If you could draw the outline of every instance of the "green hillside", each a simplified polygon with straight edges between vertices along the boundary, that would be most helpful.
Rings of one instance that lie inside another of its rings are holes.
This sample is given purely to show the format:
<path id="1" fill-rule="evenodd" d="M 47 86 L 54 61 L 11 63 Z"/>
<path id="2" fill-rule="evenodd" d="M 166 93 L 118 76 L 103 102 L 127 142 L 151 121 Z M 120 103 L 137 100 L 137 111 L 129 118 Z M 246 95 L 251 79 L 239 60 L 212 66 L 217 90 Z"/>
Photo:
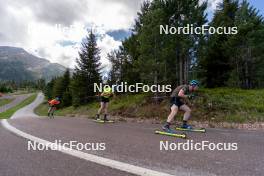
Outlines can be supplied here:
<path id="1" fill-rule="evenodd" d="M 216 89 L 201 89 L 198 93 L 197 97 L 192 101 L 193 104 L 192 119 L 198 121 L 230 122 L 251 122 L 264 121 L 264 106 L 263 102 L 264 96 L 264 90 L 247 90 L 224 88 L 218 88 Z M 155 102 L 151 94 L 138 94 L 134 95 L 126 95 L 118 96 L 111 102 L 109 107 L 111 116 L 117 116 L 134 118 L 155 119 L 165 120 L 169 112 L 169 99 L 165 98 L 161 103 L 155 103 Z M 99 107 L 99 102 L 94 102 L 87 105 L 76 108 L 72 107 L 65 108 L 58 110 L 57 115 L 68 116 L 77 116 L 84 115 L 91 118 L 94 117 Z M 40 115 L 46 116 L 47 107 L 47 103 L 45 102 L 35 110 Z M 180 113 L 177 118 L 180 121 L 182 114 Z"/>
<path id="2" fill-rule="evenodd" d="M 18 82 L 26 80 L 31 80 L 31 81 L 43 78 L 43 79 L 50 80 L 54 77 L 62 75 L 63 73 L 66 69 L 64 66 L 57 64 L 51 63 L 47 60 L 42 58 L 39 58 L 33 55 L 28 53 L 28 52 L 21 48 L 12 47 L 4 46 L 0 46 L 0 81 L 14 81 Z"/>

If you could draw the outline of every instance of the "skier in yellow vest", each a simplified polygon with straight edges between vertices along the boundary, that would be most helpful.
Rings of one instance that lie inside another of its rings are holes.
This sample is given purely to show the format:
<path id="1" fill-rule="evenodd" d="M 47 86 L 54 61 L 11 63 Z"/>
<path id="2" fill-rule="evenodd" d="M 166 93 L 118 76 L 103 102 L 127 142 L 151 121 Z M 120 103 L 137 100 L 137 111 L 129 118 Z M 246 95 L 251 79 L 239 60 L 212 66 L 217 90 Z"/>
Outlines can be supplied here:
<path id="1" fill-rule="evenodd" d="M 108 111 L 108 107 L 110 99 L 110 97 L 112 97 L 114 95 L 111 88 L 109 87 L 111 86 L 105 86 L 104 90 L 103 91 L 100 96 L 101 98 L 100 107 L 96 115 L 96 119 L 99 120 L 100 120 L 100 115 L 102 112 L 103 110 L 104 112 L 104 119 L 102 120 L 106 121 L 109 121 L 107 117 Z"/>

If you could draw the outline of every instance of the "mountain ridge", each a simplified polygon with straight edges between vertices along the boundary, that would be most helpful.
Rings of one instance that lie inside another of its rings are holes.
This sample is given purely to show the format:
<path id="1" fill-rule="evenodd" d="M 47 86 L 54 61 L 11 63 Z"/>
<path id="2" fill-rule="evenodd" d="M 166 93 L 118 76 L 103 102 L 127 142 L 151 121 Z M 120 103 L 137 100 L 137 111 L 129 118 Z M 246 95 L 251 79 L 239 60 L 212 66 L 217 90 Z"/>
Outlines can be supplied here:
<path id="1" fill-rule="evenodd" d="M 65 71 L 66 69 L 67 68 L 57 63 L 52 63 L 46 59 L 35 56 L 32 54 L 28 53 L 25 49 L 16 47 L 8 46 L 0 46 L 0 81 L 4 81 L 11 80 L 19 82 L 19 81 L 28 80 L 35 80 L 43 78 L 44 79 L 48 81 L 52 79 L 54 77 L 62 75 Z"/>

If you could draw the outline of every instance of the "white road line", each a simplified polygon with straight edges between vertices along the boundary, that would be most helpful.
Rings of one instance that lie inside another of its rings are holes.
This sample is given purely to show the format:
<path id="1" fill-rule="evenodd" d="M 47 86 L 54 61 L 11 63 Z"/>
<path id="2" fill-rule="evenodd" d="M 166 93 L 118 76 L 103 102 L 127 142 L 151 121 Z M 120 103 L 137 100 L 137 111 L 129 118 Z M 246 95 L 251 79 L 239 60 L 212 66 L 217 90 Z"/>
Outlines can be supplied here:
<path id="1" fill-rule="evenodd" d="M 39 143 L 48 147 L 52 145 L 55 146 L 56 150 L 69 155 L 73 156 L 92 162 L 102 165 L 106 166 L 123 171 L 137 175 L 144 176 L 173 176 L 169 174 L 156 171 L 133 165 L 110 159 L 101 157 L 76 150 L 71 149 L 64 147 L 64 148 L 60 145 L 34 136 L 26 133 L 10 125 L 6 119 L 5 119 L 1 121 L 2 125 L 8 130 L 17 135 L 32 141 Z"/>

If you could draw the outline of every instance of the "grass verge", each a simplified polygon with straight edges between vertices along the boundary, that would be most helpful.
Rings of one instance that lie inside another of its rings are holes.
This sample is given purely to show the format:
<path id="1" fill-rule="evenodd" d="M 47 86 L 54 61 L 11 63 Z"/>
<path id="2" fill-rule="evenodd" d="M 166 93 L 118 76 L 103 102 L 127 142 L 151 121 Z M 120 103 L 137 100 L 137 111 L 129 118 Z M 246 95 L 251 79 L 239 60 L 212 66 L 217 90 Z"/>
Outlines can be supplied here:
<path id="1" fill-rule="evenodd" d="M 218 122 L 239 123 L 247 123 L 264 122 L 264 89 L 258 90 L 247 90 L 227 88 L 216 88 L 214 89 L 200 89 L 196 97 L 192 102 L 192 119 L 196 121 L 218 123 Z M 109 112 L 111 115 L 124 117 L 135 118 L 154 119 L 165 120 L 170 112 L 170 107 L 169 98 L 165 98 L 161 103 L 155 103 L 152 94 L 133 94 L 131 95 L 126 95 L 118 96 L 110 102 L 109 108 Z M 81 106 L 77 108 L 71 107 L 60 109 L 56 112 L 56 115 L 67 116 L 81 116 L 94 117 L 99 107 L 99 102 L 94 102 L 87 105 Z M 48 106 L 45 102 L 36 109 L 36 113 L 40 115 L 46 115 Z M 183 113 L 179 112 L 176 118 L 178 120 L 182 120 Z"/>
<path id="2" fill-rule="evenodd" d="M 15 99 L 0 99 L 0 107 L 10 103 Z"/>
<path id="3" fill-rule="evenodd" d="M 145 103 L 149 94 L 138 94 L 134 95 L 126 95 L 118 96 L 110 101 L 109 110 L 109 112 L 113 115 L 124 115 L 129 116 L 130 112 L 129 108 L 130 109 L 133 109 L 142 104 Z M 91 102 L 90 104 L 86 105 L 80 106 L 76 108 L 72 106 L 60 109 L 58 109 L 55 113 L 55 115 L 62 116 L 72 116 L 72 117 L 76 116 L 80 116 L 95 117 L 96 114 L 99 107 L 100 107 L 100 103 L 98 102 Z M 47 101 L 45 101 L 34 110 L 37 115 L 42 116 L 47 116 L 48 106 L 48 105 Z M 129 109 L 128 110 L 128 111 L 125 110 Z M 123 112 L 123 114 L 120 113 Z"/>
<path id="4" fill-rule="evenodd" d="M 12 108 L 8 109 L 7 111 L 0 113 L 0 119 L 5 119 L 9 118 L 18 110 L 26 106 L 31 103 L 36 99 L 37 95 L 38 94 L 34 94 L 24 100 L 20 103 Z"/>

